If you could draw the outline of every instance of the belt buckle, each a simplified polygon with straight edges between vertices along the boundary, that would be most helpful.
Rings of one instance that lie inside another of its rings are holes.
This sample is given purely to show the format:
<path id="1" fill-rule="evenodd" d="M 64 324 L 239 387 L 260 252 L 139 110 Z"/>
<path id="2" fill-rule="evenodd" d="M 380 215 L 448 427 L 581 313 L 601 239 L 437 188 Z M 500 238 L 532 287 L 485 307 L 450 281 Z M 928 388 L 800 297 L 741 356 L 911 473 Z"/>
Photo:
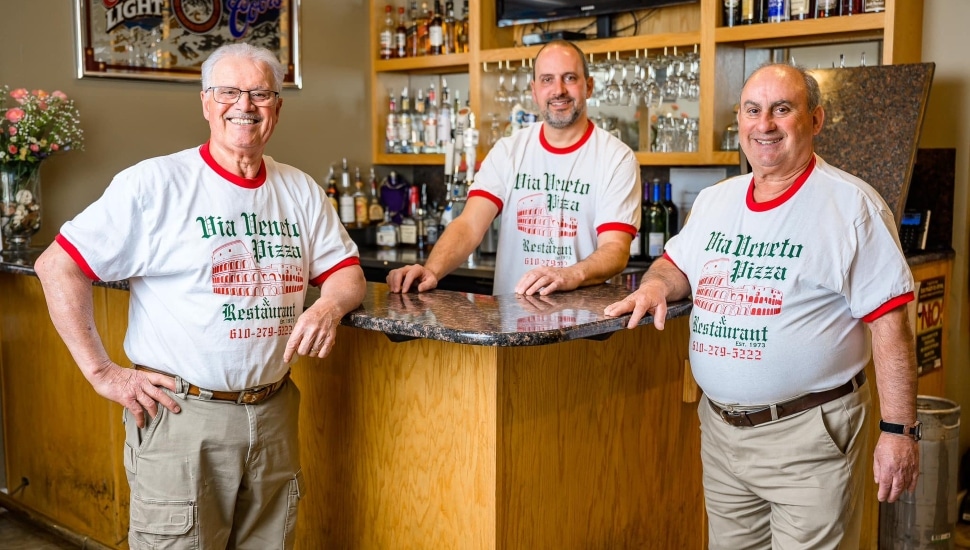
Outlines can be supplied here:
<path id="1" fill-rule="evenodd" d="M 753 425 L 747 415 L 747 411 L 735 409 L 732 405 L 725 408 L 720 408 L 720 417 L 727 423 L 734 426 L 738 426 Z"/>
<path id="2" fill-rule="evenodd" d="M 245 404 L 249 405 L 256 404 L 264 400 L 272 385 L 270 384 L 261 387 L 243 391 L 240 392 L 236 402 L 238 404 Z"/>

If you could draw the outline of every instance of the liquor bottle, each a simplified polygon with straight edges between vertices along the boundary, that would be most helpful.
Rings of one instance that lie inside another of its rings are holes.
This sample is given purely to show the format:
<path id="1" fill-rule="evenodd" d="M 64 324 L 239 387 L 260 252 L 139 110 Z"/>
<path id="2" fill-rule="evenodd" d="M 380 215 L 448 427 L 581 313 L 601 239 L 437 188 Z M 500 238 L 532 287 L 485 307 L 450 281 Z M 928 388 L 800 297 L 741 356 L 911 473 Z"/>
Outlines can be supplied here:
<path id="1" fill-rule="evenodd" d="M 790 20 L 802 20 L 814 18 L 814 11 L 812 7 L 813 0 L 790 0 Z"/>
<path id="2" fill-rule="evenodd" d="M 654 179 L 651 189 L 651 199 L 647 205 L 644 218 L 646 225 L 646 232 L 645 252 L 648 259 L 653 260 L 662 256 L 665 243 L 668 236 L 667 222 L 667 214 L 662 201 L 662 185 L 659 179 Z"/>
<path id="3" fill-rule="evenodd" d="M 376 242 L 379 247 L 383 249 L 391 249 L 397 247 L 397 226 L 391 220 L 391 212 L 385 210 L 383 219 L 378 225 L 376 235 Z"/>
<path id="4" fill-rule="evenodd" d="M 456 53 L 456 21 L 454 15 L 454 6 L 452 0 L 448 0 L 446 4 L 444 17 L 442 21 L 442 54 L 451 54 Z"/>
<path id="5" fill-rule="evenodd" d="M 355 226 L 359 228 L 366 227 L 370 222 L 369 216 L 368 199 L 364 189 L 363 183 L 361 179 L 359 167 L 355 167 L 355 181 L 354 185 L 355 189 L 353 195 L 355 214 Z"/>
<path id="6" fill-rule="evenodd" d="M 839 0 L 816 0 L 815 18 L 823 18 L 836 16 L 840 15 Z"/>
<path id="7" fill-rule="evenodd" d="M 863 0 L 864 6 L 864 12 L 867 13 L 881 12 L 885 11 L 885 0 Z"/>
<path id="8" fill-rule="evenodd" d="M 680 225 L 678 209 L 672 199 L 672 183 L 668 181 L 664 185 L 664 199 L 663 204 L 667 212 L 667 221 L 668 239 L 678 233 Z"/>
<path id="9" fill-rule="evenodd" d="M 404 7 L 402 6 L 398 8 L 398 18 L 395 30 L 394 41 L 395 57 L 400 58 L 404 58 L 408 56 L 407 39 L 407 21 Z"/>
<path id="10" fill-rule="evenodd" d="M 440 0 L 435 0 L 434 5 L 434 11 L 431 17 L 428 27 L 428 55 L 440 55 L 444 53 L 443 48 L 443 19 L 441 13 L 441 9 Z"/>
<path id="11" fill-rule="evenodd" d="M 385 147 L 387 153 L 401 153 L 400 146 L 398 139 L 398 122 L 397 101 L 394 93 L 389 94 L 387 121 L 386 122 L 385 139 L 386 143 Z"/>
<path id="12" fill-rule="evenodd" d="M 757 24 L 765 22 L 765 15 L 764 4 L 765 0 L 741 0 L 741 23 L 746 25 L 751 24 Z"/>
<path id="13" fill-rule="evenodd" d="M 411 249 L 417 248 L 418 240 L 418 228 L 415 216 L 417 208 L 417 186 L 411 186 L 408 191 L 409 197 L 405 210 L 404 215 L 398 228 L 399 232 L 399 246 Z"/>
<path id="14" fill-rule="evenodd" d="M 468 0 L 463 0 L 463 14 L 456 24 L 456 51 L 459 53 L 468 53 Z"/>
<path id="15" fill-rule="evenodd" d="M 371 223 L 379 223 L 384 217 L 384 210 L 379 199 L 378 188 L 378 184 L 374 168 L 372 167 L 369 174 L 369 195 L 368 218 Z"/>
<path id="16" fill-rule="evenodd" d="M 722 0 L 722 25 L 726 27 L 731 27 L 739 25 L 741 22 L 741 0 Z"/>
<path id="17" fill-rule="evenodd" d="M 438 150 L 442 150 L 452 141 L 452 114 L 447 81 L 443 76 L 441 83 L 441 95 L 440 108 L 437 115 L 437 130 Z"/>
<path id="18" fill-rule="evenodd" d="M 435 85 L 433 81 L 429 88 L 425 109 L 426 111 L 424 121 L 424 148 L 423 152 L 428 153 L 435 153 L 439 151 L 437 146 L 438 140 L 438 131 L 437 108 Z"/>
<path id="19" fill-rule="evenodd" d="M 379 34 L 379 55 L 381 59 L 393 59 L 395 51 L 394 45 L 395 29 L 392 13 L 393 7 L 389 4 L 385 6 L 384 21 Z"/>
<path id="20" fill-rule="evenodd" d="M 412 125 L 412 112 L 408 88 L 406 85 L 402 90 L 400 98 L 400 106 L 397 118 L 398 129 L 397 134 L 400 147 L 402 153 L 411 153 L 420 152 L 413 149 L 413 142 L 411 141 Z"/>
<path id="21" fill-rule="evenodd" d="M 421 188 L 420 205 L 419 209 L 422 214 L 421 218 L 420 231 L 423 233 L 424 245 L 425 250 L 430 250 L 436 242 L 438 237 L 438 222 L 435 213 L 436 208 L 430 208 L 428 201 L 427 184 L 422 184 Z"/>
<path id="22" fill-rule="evenodd" d="M 841 0 L 841 4 L 840 13 L 843 16 L 849 16 L 859 14 L 863 12 L 862 0 Z"/>
<path id="23" fill-rule="evenodd" d="M 338 199 L 340 219 L 345 226 L 351 228 L 355 227 L 356 218 L 355 217 L 354 200 L 353 195 L 354 191 L 352 187 L 351 182 L 347 159 L 343 157 L 342 161 L 341 182 Z"/>
<path id="24" fill-rule="evenodd" d="M 767 0 L 767 21 L 770 23 L 784 22 L 789 20 L 790 15 L 789 0 Z"/>
<path id="25" fill-rule="evenodd" d="M 407 25 L 407 57 L 416 57 L 424 54 L 420 51 L 419 28 L 419 14 L 417 10 L 417 0 L 411 0 Z"/>
<path id="26" fill-rule="evenodd" d="M 333 207 L 335 212 L 339 212 L 338 194 L 337 187 L 337 181 L 334 164 L 331 164 L 330 167 L 327 182 L 326 194 Z"/>
<path id="27" fill-rule="evenodd" d="M 431 21 L 431 14 L 428 8 L 427 2 L 423 2 L 418 23 L 417 33 L 418 41 L 419 55 L 427 55 L 429 51 L 429 28 Z"/>

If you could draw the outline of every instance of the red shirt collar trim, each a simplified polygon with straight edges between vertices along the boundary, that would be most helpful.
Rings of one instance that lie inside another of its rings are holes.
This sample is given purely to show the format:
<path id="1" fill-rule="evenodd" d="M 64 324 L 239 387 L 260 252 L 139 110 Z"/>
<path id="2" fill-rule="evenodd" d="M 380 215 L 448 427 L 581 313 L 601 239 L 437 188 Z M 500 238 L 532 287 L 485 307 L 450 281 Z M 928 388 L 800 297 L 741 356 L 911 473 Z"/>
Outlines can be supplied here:
<path id="1" fill-rule="evenodd" d="M 576 151 L 588 141 L 593 132 L 594 126 L 591 120 L 587 120 L 587 127 L 582 137 L 575 143 L 565 148 L 558 148 L 550 144 L 546 139 L 544 131 L 545 131 L 545 123 L 542 124 L 539 135 L 540 142 L 544 149 L 553 154 L 567 154 Z"/>
<path id="2" fill-rule="evenodd" d="M 801 188 L 808 178 L 816 165 L 816 158 L 814 154 L 804 171 L 786 191 L 780 196 L 768 201 L 760 203 L 755 202 L 753 195 L 754 189 L 754 175 L 752 177 L 747 194 L 746 200 L 747 206 L 751 211 L 762 212 L 770 210 L 783 204 L 793 196 Z"/>
<path id="3" fill-rule="evenodd" d="M 261 186 L 266 181 L 266 170 L 265 161 L 261 160 L 261 164 L 258 172 L 256 178 L 244 178 L 236 175 L 228 171 L 218 164 L 212 156 L 209 147 L 209 141 L 199 147 L 200 154 L 205 163 L 223 178 L 232 183 L 241 187 L 253 189 Z"/>

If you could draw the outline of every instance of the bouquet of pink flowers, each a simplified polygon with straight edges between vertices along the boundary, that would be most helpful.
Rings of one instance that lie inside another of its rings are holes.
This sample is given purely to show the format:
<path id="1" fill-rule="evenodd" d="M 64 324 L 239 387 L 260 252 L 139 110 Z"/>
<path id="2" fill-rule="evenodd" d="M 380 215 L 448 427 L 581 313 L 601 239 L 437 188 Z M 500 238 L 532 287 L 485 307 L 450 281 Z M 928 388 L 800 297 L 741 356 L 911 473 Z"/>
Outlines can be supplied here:
<path id="1" fill-rule="evenodd" d="M 23 163 L 38 163 L 54 153 L 83 148 L 83 132 L 80 127 L 79 114 L 73 102 L 63 92 L 57 91 L 49 94 L 43 90 L 29 91 L 23 88 L 11 90 L 6 85 L 0 88 L 0 164 Z"/>

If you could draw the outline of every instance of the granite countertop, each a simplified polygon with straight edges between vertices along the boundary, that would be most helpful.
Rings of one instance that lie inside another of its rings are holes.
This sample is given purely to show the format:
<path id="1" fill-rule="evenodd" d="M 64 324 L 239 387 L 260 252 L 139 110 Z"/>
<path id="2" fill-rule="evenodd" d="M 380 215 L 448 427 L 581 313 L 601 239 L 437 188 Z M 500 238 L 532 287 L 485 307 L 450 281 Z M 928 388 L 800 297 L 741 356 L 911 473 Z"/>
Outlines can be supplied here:
<path id="1" fill-rule="evenodd" d="M 625 327 L 628 317 L 610 318 L 602 313 L 606 306 L 625 297 L 639 285 L 639 272 L 618 275 L 608 283 L 544 297 L 514 295 L 493 296 L 438 290 L 422 293 L 392 294 L 384 283 L 367 283 L 367 291 L 362 307 L 343 317 L 343 325 L 382 332 L 395 341 L 424 338 L 463 344 L 512 347 L 550 344 L 584 338 L 604 339 Z M 0 253 L 0 272 L 36 276 L 32 265 L 43 249 L 33 249 L 21 254 Z M 669 305 L 668 318 L 686 315 L 692 306 L 688 300 Z M 123 290 L 128 290 L 127 281 L 94 283 L 98 286 Z M 307 291 L 307 302 L 311 304 L 319 295 L 319 289 L 312 287 Z M 652 323 L 652 317 L 648 316 L 640 324 Z"/>
<path id="2" fill-rule="evenodd" d="M 367 283 L 367 292 L 362 307 L 344 317 L 342 325 L 383 332 L 394 341 L 425 338 L 456 343 L 491 346 L 525 346 L 550 344 L 585 338 L 604 339 L 625 326 L 629 316 L 610 318 L 602 313 L 606 306 L 625 297 L 638 286 L 641 271 L 616 276 L 608 283 L 543 297 L 539 296 L 506 295 L 494 296 L 438 290 L 425 293 L 392 294 L 384 283 Z M 33 264 L 42 249 L 33 249 L 21 254 L 0 253 L 0 272 L 35 275 Z M 952 249 L 915 255 L 908 258 L 911 266 L 952 257 Z M 692 305 L 688 300 L 669 304 L 668 319 L 689 314 Z M 127 290 L 127 281 L 95 283 L 104 287 Z M 312 287 L 307 292 L 307 303 L 313 302 L 319 295 L 319 289 Z M 652 323 L 652 316 L 640 320 L 640 325 Z"/>

